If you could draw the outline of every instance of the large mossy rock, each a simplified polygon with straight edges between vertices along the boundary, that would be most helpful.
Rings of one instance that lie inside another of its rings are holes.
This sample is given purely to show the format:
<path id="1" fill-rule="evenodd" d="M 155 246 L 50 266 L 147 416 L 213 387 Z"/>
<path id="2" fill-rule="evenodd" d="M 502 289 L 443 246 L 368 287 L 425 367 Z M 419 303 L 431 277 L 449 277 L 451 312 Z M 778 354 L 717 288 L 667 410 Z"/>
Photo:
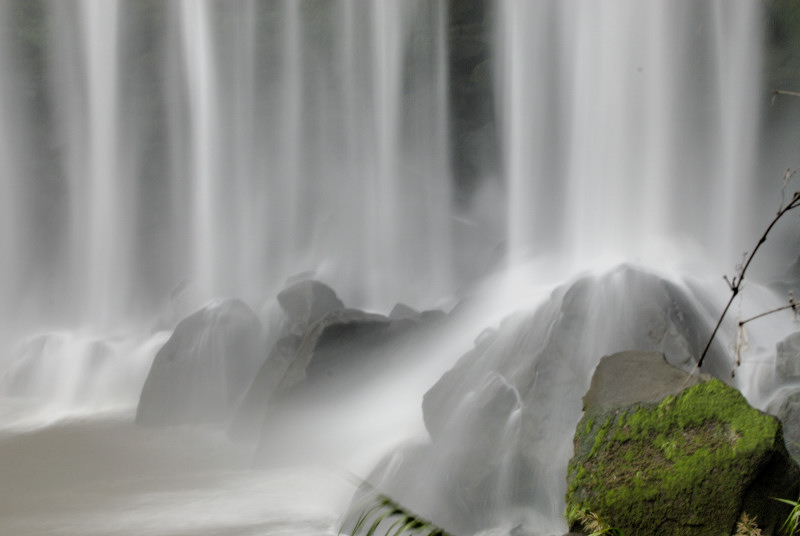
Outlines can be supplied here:
<path id="1" fill-rule="evenodd" d="M 752 408 L 738 391 L 715 379 L 693 377 L 669 365 L 660 353 L 623 352 L 602 358 L 584 400 L 584 414 L 577 427 L 575 437 L 575 454 L 568 467 L 567 518 L 571 530 L 581 530 L 586 516 L 593 515 L 626 534 L 638 535 L 711 536 L 730 535 L 743 512 L 756 520 L 765 533 L 774 534 L 788 512 L 774 497 L 797 498 L 800 470 L 786 452 L 780 422 L 775 418 Z"/>

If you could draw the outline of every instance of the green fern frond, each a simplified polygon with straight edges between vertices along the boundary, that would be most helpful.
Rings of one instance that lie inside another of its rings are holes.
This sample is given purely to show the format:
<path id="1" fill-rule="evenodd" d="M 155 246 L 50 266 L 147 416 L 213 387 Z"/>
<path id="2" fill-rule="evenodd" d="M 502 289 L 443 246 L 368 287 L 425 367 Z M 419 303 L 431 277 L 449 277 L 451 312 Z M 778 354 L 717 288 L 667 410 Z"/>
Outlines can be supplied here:
<path id="1" fill-rule="evenodd" d="M 447 531 L 413 513 L 386 495 L 381 494 L 372 497 L 366 501 L 360 514 L 350 533 L 355 536 L 364 531 L 364 536 L 400 536 L 404 534 L 415 534 L 419 536 L 451 536 Z M 382 524 L 396 518 L 385 531 L 378 532 Z M 342 526 L 339 531 L 340 536 L 344 533 L 346 527 Z"/>

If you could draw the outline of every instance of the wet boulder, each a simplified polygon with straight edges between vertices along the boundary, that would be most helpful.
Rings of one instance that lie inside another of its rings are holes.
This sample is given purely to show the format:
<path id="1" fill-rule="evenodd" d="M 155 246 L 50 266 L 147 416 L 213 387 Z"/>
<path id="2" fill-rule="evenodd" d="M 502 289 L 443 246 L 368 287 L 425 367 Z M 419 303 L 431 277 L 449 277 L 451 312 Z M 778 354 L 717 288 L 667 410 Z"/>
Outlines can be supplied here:
<path id="1" fill-rule="evenodd" d="M 660 353 L 624 352 L 602 358 L 584 399 L 584 414 L 576 428 L 574 440 L 574 456 L 568 465 L 567 518 L 571 531 L 589 530 L 588 524 L 599 519 L 607 526 L 641 536 L 671 534 L 706 536 L 734 533 L 737 521 L 745 514 L 756 521 L 765 533 L 774 534 L 788 513 L 788 508 L 773 497 L 796 498 L 800 479 L 800 469 L 786 452 L 780 423 L 776 418 L 752 408 L 738 391 L 716 379 L 689 375 L 669 365 Z"/>
<path id="2" fill-rule="evenodd" d="M 301 335 L 313 324 L 329 312 L 344 309 L 344 305 L 333 290 L 325 284 L 315 280 L 303 280 L 289 286 L 277 295 L 278 302 L 285 313 L 288 331 L 296 335 Z"/>
<path id="3" fill-rule="evenodd" d="M 777 417 L 782 423 L 785 440 L 788 451 L 797 462 L 800 463 L 800 388 L 795 387 L 783 390 L 770 402 L 766 409 L 767 412 Z"/>
<path id="4" fill-rule="evenodd" d="M 410 330 L 412 326 L 402 321 L 392 321 L 387 317 L 354 309 L 338 309 L 327 313 L 315 322 L 301 335 L 290 333 L 280 338 L 273 346 L 266 361 L 262 364 L 248 390 L 229 430 L 231 436 L 238 439 L 254 439 L 263 433 L 262 426 L 265 420 L 275 413 L 277 407 L 287 403 L 288 399 L 302 396 L 314 387 L 335 385 L 347 380 L 355 370 L 364 370 L 381 365 L 378 354 L 381 349 Z"/>
<path id="5" fill-rule="evenodd" d="M 563 533 L 563 499 L 566 492 L 565 476 L 576 424 L 582 415 L 582 401 L 600 357 L 632 348 L 663 353 L 671 364 L 686 371 L 692 370 L 711 328 L 701 306 L 702 295 L 680 281 L 674 282 L 626 264 L 603 273 L 581 277 L 556 289 L 533 311 L 517 312 L 479 336 L 471 349 L 427 391 L 422 402 L 424 421 L 432 442 L 422 457 L 407 462 L 405 470 L 414 477 L 399 482 L 397 475 L 387 475 L 381 486 L 392 491 L 401 501 L 427 507 L 432 519 L 456 532 L 466 534 L 491 529 L 504 511 L 531 511 L 540 533 Z M 488 419 L 497 420 L 503 435 L 502 448 L 486 456 L 455 456 L 465 445 L 481 444 L 481 428 L 461 424 Z M 729 379 L 732 365 L 723 347 L 715 341 L 702 371 Z M 514 392 L 520 403 L 507 412 L 509 397 L 504 393 Z M 494 400 L 488 413 L 478 400 Z M 511 389 L 498 389 L 497 378 Z M 472 475 L 462 480 L 452 475 Z"/>
<path id="6" fill-rule="evenodd" d="M 785 380 L 794 380 L 800 378 L 800 331 L 790 335 L 776 345 L 776 361 L 775 365 L 778 376 Z"/>
<path id="7" fill-rule="evenodd" d="M 238 440 L 255 440 L 259 436 L 266 409 L 273 395 L 281 383 L 297 352 L 302 339 L 299 335 L 289 334 L 280 338 L 272 347 L 267 358 L 261 366 L 247 390 L 240 406 L 236 411 L 228 429 L 229 436 Z"/>
<path id="8" fill-rule="evenodd" d="M 156 355 L 142 390 L 136 417 L 137 423 L 148 425 L 167 425 L 225 421 L 237 405 L 263 360 L 262 325 L 255 313 L 245 303 L 235 299 L 224 299 L 209 304 L 180 322 L 169 339 Z"/>
<path id="9" fill-rule="evenodd" d="M 403 303 L 397 303 L 392 309 L 388 317 L 393 320 L 415 320 L 420 316 L 420 312 L 413 308 Z"/>
<path id="10" fill-rule="evenodd" d="M 390 340 L 393 336 L 392 321 L 387 317 L 354 309 L 342 309 L 327 313 L 310 327 L 304 334 L 290 363 L 276 389 L 281 393 L 287 392 L 299 384 L 332 378 L 366 358 L 368 353 Z"/>

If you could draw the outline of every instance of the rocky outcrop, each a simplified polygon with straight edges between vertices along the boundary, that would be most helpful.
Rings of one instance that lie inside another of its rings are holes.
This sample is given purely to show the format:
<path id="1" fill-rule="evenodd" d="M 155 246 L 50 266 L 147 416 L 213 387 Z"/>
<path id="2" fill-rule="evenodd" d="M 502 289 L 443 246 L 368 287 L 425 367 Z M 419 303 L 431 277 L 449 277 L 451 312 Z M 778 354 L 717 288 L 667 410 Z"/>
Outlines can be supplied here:
<path id="1" fill-rule="evenodd" d="M 767 533 L 774 534 L 788 513 L 787 507 L 773 497 L 793 498 L 797 496 L 800 470 L 787 453 L 779 420 L 751 407 L 738 391 L 713 378 L 691 376 L 673 367 L 658 353 L 624 352 L 605 357 L 600 361 L 584 400 L 584 414 L 576 429 L 574 444 L 575 454 L 568 467 L 567 516 L 571 530 L 581 530 L 590 518 L 598 519 L 626 534 L 649 535 L 715 536 L 734 533 L 736 523 L 745 512 Z"/>
<path id="2" fill-rule="evenodd" d="M 516 314 L 504 320 L 498 329 L 483 332 L 472 349 L 425 394 L 423 402 L 424 421 L 432 443 L 419 454 L 392 465 L 402 468 L 376 477 L 374 482 L 405 504 L 456 533 L 473 533 L 493 527 L 499 513 L 523 509 L 538 516 L 533 526 L 537 532 L 563 533 L 563 502 L 566 471 L 575 424 L 581 418 L 582 400 L 600 357 L 631 348 L 664 353 L 672 365 L 690 371 L 714 320 L 705 318 L 691 289 L 630 266 L 621 266 L 605 274 L 585 277 L 557 289 L 535 312 Z M 703 370 L 728 378 L 732 367 L 722 348 L 714 344 Z M 494 430 L 490 439 L 484 430 Z M 402 479 L 400 473 L 414 476 Z"/>
<path id="3" fill-rule="evenodd" d="M 142 390 L 136 416 L 136 423 L 147 425 L 166 425 L 225 421 L 239 402 L 263 359 L 262 326 L 257 316 L 247 305 L 237 299 L 226 299 L 211 303 L 180 322 L 169 339 L 157 354 Z"/>
<path id="4" fill-rule="evenodd" d="M 347 369 L 363 356 L 363 351 L 382 343 L 386 338 L 391 322 L 386 316 L 350 309 L 343 309 L 328 313 L 310 327 L 303 336 L 291 362 L 278 386 L 278 392 L 287 392 L 303 381 L 312 381 L 336 375 L 342 370 Z"/>

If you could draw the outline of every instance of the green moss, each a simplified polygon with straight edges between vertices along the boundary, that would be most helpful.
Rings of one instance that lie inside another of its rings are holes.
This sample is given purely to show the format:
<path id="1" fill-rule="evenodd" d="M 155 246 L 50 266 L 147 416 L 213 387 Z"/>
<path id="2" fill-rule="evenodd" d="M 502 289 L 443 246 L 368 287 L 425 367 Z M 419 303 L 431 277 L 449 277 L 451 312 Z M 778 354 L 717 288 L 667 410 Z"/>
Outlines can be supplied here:
<path id="1" fill-rule="evenodd" d="M 596 433 L 593 445 L 588 457 L 592 458 L 597 451 L 602 447 L 609 430 L 613 422 L 611 418 L 607 418 L 604 423 Z"/>
<path id="2" fill-rule="evenodd" d="M 618 414 L 585 416 L 576 436 L 576 455 L 570 464 L 566 516 L 572 528 L 583 511 L 595 512 L 628 534 L 647 534 L 655 525 L 661 534 L 686 535 L 716 535 L 720 526 L 732 528 L 738 517 L 740 505 L 731 504 L 731 498 L 740 496 L 739 491 L 753 479 L 757 468 L 752 460 L 770 449 L 778 434 L 778 421 L 750 407 L 739 392 L 714 379 L 683 391 L 680 395 L 668 397 L 656 406 L 637 406 Z M 594 423 L 603 418 L 604 425 L 597 427 Z M 673 513 L 683 512 L 678 520 Z"/>
<path id="3" fill-rule="evenodd" d="M 594 418 L 592 417 L 588 417 L 590 418 L 585 419 L 584 432 L 586 435 L 590 434 L 594 425 Z"/>

